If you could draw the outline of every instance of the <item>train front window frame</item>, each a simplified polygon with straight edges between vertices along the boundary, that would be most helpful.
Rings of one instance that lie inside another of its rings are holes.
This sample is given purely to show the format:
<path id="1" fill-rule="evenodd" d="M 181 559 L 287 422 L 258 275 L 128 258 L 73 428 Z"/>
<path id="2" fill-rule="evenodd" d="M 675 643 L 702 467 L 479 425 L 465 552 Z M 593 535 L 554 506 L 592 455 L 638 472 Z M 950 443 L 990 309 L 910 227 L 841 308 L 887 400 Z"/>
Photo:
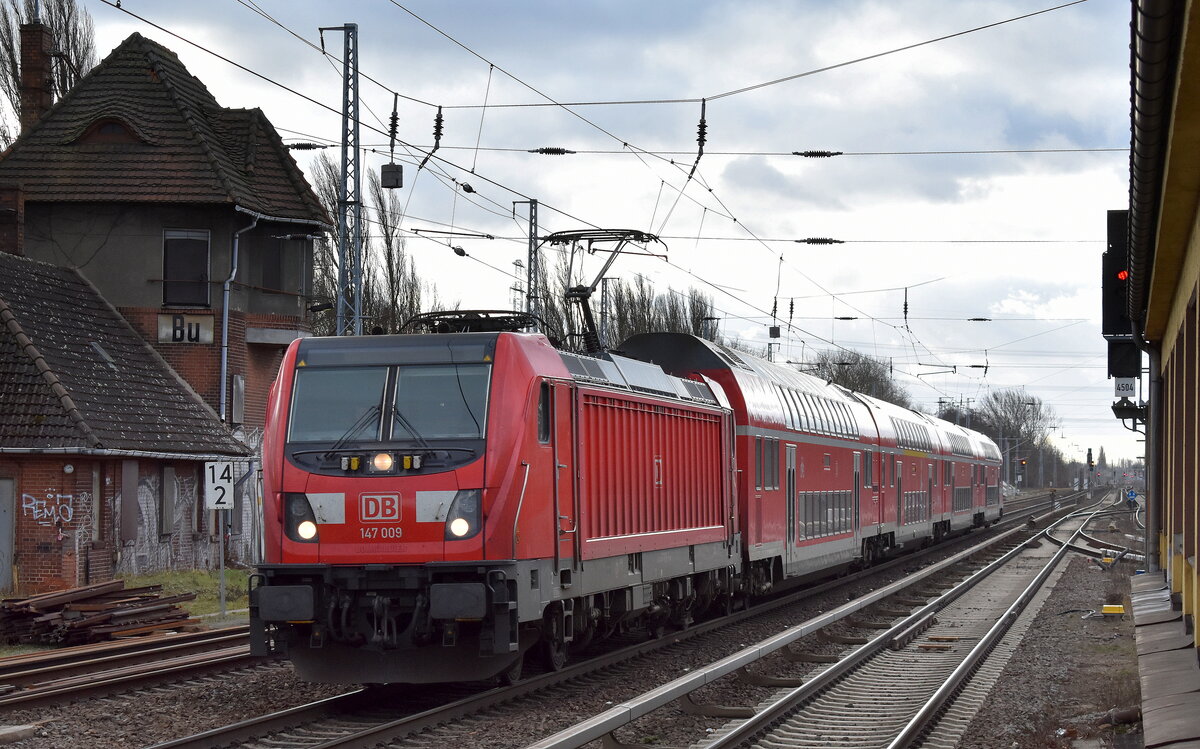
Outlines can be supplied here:
<path id="1" fill-rule="evenodd" d="M 396 369 L 390 437 L 392 441 L 457 439 L 476 440 L 485 438 L 491 365 L 478 363 L 402 365 Z"/>
<path id="2" fill-rule="evenodd" d="M 298 369 L 294 380 L 288 424 L 288 441 L 295 443 L 310 442 L 377 441 L 381 438 L 382 407 L 388 376 L 388 366 L 372 367 L 327 367 Z"/>

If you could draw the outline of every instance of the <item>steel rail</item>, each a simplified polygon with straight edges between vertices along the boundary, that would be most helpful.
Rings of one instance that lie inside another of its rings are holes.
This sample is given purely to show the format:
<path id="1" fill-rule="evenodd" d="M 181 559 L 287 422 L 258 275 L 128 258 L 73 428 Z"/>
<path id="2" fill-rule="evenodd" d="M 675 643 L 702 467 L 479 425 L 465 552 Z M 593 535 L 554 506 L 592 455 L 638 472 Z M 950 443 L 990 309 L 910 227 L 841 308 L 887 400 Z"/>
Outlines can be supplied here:
<path id="1" fill-rule="evenodd" d="M 248 626 L 239 626 L 202 632 L 115 641 L 16 655 L 0 659 L 0 691 L 22 688 L 45 681 L 162 660 L 169 655 L 173 657 L 184 654 L 248 644 Z"/>
<path id="2" fill-rule="evenodd" d="M 1023 530 L 1019 526 L 898 581 L 738 652 L 703 669 L 699 669 L 533 744 L 527 749 L 576 749 L 640 718 L 795 641 L 881 600 L 913 586 L 930 576 L 956 565 Z M 875 645 L 874 652 L 911 630 L 914 624 L 924 621 L 953 600 L 952 591 L 942 595 L 851 654 L 851 658 Z M 790 694 L 815 692 L 835 679 L 848 668 L 839 662 Z M 712 747 L 733 745 L 739 731 L 753 732 L 740 727 L 708 744 Z M 754 717 L 756 723 L 759 716 L 781 705 L 776 703 Z M 1025 514 L 1017 514 L 1004 521 L 1019 519 Z M 959 595 L 971 587 L 972 583 L 960 591 Z"/>
<path id="3" fill-rule="evenodd" d="M 912 744 L 936 718 L 1002 638 L 1057 566 L 1072 548 L 1072 542 L 1081 532 L 1089 520 L 1097 514 L 1099 510 L 1086 518 L 1044 566 L 1029 584 L 943 683 L 917 712 L 886 749 L 904 749 Z M 1038 535 L 1052 538 L 1050 527 Z M 1077 516 L 1073 514 L 1053 526 Z"/>
<path id="4" fill-rule="evenodd" d="M 883 561 L 869 568 L 829 581 L 789 591 L 775 599 L 760 602 L 751 608 L 712 621 L 699 624 L 655 641 L 630 646 L 568 667 L 562 670 L 528 678 L 511 687 L 487 690 L 440 707 L 389 721 L 317 744 L 306 744 L 312 749 L 354 746 L 374 746 L 389 734 L 411 733 L 573 679 L 683 641 L 801 601 L 807 598 L 894 568 L 938 551 L 940 547 L 933 547 Z M 250 740 L 336 714 L 343 715 L 355 701 L 366 698 L 369 692 L 361 689 L 353 692 L 209 730 L 199 734 L 157 744 L 150 749 L 196 749 Z M 1014 524 L 1029 514 L 1054 505 L 1044 501 L 1047 495 L 1035 495 L 1019 501 L 1035 505 L 1006 515 L 997 525 Z M 1016 532 L 1019 528 L 975 546 L 961 554 L 976 553 L 984 546 Z M 922 570 L 919 580 L 935 572 Z M 1067 501 L 1073 495 L 1065 495 L 1058 502 Z"/>

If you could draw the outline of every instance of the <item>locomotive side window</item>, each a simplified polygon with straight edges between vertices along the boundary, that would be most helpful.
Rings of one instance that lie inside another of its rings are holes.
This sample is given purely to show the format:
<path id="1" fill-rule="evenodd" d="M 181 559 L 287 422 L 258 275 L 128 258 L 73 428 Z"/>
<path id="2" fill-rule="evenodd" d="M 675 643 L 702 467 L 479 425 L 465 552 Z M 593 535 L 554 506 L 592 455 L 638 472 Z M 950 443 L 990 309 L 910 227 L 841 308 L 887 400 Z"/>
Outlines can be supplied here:
<path id="1" fill-rule="evenodd" d="M 548 382 L 542 382 L 540 388 L 538 407 L 538 441 L 544 444 L 549 443 L 551 434 L 550 385 Z"/>
<path id="2" fill-rule="evenodd" d="M 334 442 L 340 440 L 378 440 L 380 436 L 383 392 L 387 376 L 387 367 L 360 367 L 356 368 L 309 368 L 297 370 L 287 439 L 294 442 Z"/>

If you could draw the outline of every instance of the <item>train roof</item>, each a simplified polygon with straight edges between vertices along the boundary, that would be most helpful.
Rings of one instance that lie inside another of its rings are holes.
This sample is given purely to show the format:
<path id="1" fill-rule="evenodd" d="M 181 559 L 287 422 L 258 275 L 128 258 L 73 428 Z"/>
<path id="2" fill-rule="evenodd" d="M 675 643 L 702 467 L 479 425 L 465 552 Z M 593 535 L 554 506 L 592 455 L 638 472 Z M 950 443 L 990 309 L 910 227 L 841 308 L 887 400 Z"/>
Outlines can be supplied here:
<path id="1" fill-rule="evenodd" d="M 667 371 L 679 374 L 695 371 L 729 370 L 737 374 L 755 376 L 785 389 L 798 390 L 834 400 L 839 400 L 870 409 L 880 434 L 894 439 L 900 448 L 957 455 L 967 458 L 1000 460 L 1000 451 L 986 435 L 893 403 L 832 384 L 823 379 L 750 355 L 692 335 L 675 333 L 647 333 L 632 336 L 617 349 L 621 354 L 663 366 Z"/>
<path id="2" fill-rule="evenodd" d="M 647 333 L 631 336 L 616 351 L 621 354 L 659 365 L 672 372 L 715 370 L 724 369 L 756 375 L 775 384 L 839 400 L 851 400 L 844 389 L 831 385 L 824 379 L 764 360 L 690 334 L 674 333 Z"/>
<path id="3" fill-rule="evenodd" d="M 550 346 L 542 334 L 492 331 L 484 332 L 428 333 L 366 336 L 314 337 L 300 339 L 297 344 L 297 366 L 308 367 L 367 366 L 374 365 L 490 362 L 494 358 L 500 336 L 511 337 L 517 346 L 527 350 L 531 347 Z M 578 382 L 728 408 L 728 401 L 720 387 L 714 383 L 685 379 L 669 374 L 657 365 L 613 354 L 594 357 L 554 349 L 569 376 Z M 554 376 L 563 376 L 558 370 Z"/>

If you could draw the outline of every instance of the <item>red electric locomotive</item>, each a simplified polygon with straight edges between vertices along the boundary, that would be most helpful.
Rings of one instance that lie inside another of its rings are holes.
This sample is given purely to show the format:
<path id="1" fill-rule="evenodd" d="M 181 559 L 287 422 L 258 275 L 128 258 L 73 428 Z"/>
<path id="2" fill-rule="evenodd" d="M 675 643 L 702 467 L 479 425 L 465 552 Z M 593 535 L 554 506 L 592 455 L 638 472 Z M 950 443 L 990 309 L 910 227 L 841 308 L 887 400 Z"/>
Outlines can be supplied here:
<path id="1" fill-rule="evenodd" d="M 613 353 L 590 357 L 555 350 L 542 335 L 503 331 L 299 340 L 289 347 L 272 391 L 263 446 L 265 554 L 250 597 L 254 652 L 287 651 L 304 679 L 337 682 L 429 682 L 517 676 L 524 654 L 534 650 L 553 667 L 561 666 L 569 648 L 619 630 L 638 618 L 652 629 L 683 624 L 707 608 L 878 557 L 999 516 L 998 451 L 984 436 L 685 334 L 635 335 Z"/>
<path id="2" fill-rule="evenodd" d="M 610 633 L 638 615 L 656 624 L 683 623 L 696 611 L 729 594 L 742 556 L 733 493 L 732 416 L 720 386 L 666 375 L 660 368 L 619 356 L 596 359 L 556 351 L 541 334 L 493 332 L 302 339 L 289 346 L 271 395 L 263 445 L 265 550 L 250 604 L 256 652 L 286 650 L 304 679 L 335 682 L 429 682 L 516 675 L 524 652 L 535 645 L 552 666 L 561 666 L 569 644 Z"/>

